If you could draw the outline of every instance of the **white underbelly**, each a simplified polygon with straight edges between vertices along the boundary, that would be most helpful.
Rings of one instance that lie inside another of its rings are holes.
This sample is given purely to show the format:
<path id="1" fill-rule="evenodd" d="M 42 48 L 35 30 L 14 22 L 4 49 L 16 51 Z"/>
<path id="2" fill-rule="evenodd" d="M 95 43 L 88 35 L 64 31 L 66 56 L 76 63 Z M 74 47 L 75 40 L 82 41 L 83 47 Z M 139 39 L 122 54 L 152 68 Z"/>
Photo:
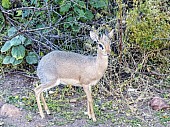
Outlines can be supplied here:
<path id="1" fill-rule="evenodd" d="M 78 80 L 70 79 L 60 79 L 60 83 L 66 85 L 80 86 L 81 86 L 80 82 Z"/>

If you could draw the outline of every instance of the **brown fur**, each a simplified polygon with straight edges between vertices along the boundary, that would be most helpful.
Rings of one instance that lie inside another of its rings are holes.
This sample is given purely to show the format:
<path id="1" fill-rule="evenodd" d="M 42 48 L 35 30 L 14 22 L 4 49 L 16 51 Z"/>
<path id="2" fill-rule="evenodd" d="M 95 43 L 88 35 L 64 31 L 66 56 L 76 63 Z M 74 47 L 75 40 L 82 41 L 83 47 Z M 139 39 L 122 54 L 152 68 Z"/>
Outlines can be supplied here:
<path id="1" fill-rule="evenodd" d="M 92 99 L 90 87 L 98 82 L 106 71 L 108 64 L 108 54 L 110 54 L 110 41 L 109 37 L 111 37 L 114 31 L 110 31 L 109 36 L 103 35 L 100 39 L 98 36 L 95 32 L 90 32 L 90 37 L 91 35 L 92 40 L 97 41 L 100 46 L 98 46 L 97 55 L 96 57 L 88 56 L 83 55 L 71 52 L 59 51 L 53 51 L 43 57 L 39 63 L 37 70 L 37 74 L 41 82 L 41 85 L 34 89 L 37 101 L 37 102 L 41 117 L 43 118 L 44 116 L 41 105 L 40 104 L 40 96 L 43 103 L 43 105 L 45 109 L 48 114 L 50 113 L 44 98 L 43 95 L 43 91 L 47 89 L 49 89 L 61 83 L 74 85 L 77 86 L 82 86 L 87 96 L 87 102 L 88 116 L 94 120 L 92 121 L 96 121 L 95 115 L 93 109 Z"/>

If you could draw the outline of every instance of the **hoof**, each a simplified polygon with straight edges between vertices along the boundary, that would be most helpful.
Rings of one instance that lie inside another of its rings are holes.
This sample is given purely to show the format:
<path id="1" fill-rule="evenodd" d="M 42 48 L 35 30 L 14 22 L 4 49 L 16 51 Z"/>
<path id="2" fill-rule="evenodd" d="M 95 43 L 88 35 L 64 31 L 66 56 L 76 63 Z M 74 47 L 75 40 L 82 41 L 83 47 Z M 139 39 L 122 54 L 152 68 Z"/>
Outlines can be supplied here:
<path id="1" fill-rule="evenodd" d="M 92 122 L 96 122 L 97 121 L 95 117 L 91 119 L 94 121 Z"/>
<path id="2" fill-rule="evenodd" d="M 92 117 L 92 115 L 87 112 L 84 112 L 84 114 L 89 116 L 89 119 L 93 118 Z"/>
<path id="3" fill-rule="evenodd" d="M 51 114 L 50 111 L 51 110 L 46 110 L 46 112 L 49 116 Z"/>
<path id="4" fill-rule="evenodd" d="M 44 119 L 45 117 L 45 115 L 44 114 L 40 114 L 41 118 Z"/>

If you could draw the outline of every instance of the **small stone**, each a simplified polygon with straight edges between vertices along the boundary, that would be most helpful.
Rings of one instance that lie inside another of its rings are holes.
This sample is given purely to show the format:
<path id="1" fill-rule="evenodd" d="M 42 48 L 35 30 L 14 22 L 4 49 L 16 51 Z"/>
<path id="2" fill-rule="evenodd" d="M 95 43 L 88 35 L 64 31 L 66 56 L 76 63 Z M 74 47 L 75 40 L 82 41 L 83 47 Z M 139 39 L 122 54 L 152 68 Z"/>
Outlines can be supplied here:
<path id="1" fill-rule="evenodd" d="M 0 114 L 4 116 L 13 117 L 19 117 L 21 114 L 21 110 L 20 112 L 19 108 L 18 108 L 13 105 L 9 104 L 5 104 L 1 107 L 0 112 Z"/>
<path id="2" fill-rule="evenodd" d="M 77 101 L 77 99 L 75 97 L 74 99 L 70 99 L 70 103 L 76 103 Z"/>
<path id="3" fill-rule="evenodd" d="M 49 93 L 50 94 L 54 94 L 55 92 L 50 90 Z"/>

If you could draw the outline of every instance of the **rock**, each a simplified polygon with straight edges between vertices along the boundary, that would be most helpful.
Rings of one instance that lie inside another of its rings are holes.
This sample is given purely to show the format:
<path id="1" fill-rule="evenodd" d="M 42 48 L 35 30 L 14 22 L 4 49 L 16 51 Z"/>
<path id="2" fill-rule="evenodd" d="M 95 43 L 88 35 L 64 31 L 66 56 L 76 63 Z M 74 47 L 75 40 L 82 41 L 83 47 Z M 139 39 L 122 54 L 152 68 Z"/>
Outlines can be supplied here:
<path id="1" fill-rule="evenodd" d="M 170 108 L 170 106 L 160 97 L 154 97 L 150 102 L 150 106 L 151 106 L 153 110 L 157 110 L 158 111 L 159 110 L 166 109 Z"/>
<path id="2" fill-rule="evenodd" d="M 21 114 L 21 110 L 20 112 L 19 108 L 18 108 L 13 105 L 9 104 L 5 104 L 1 107 L 0 112 L 0 114 L 4 116 L 13 117 L 19 117 Z"/>
<path id="3" fill-rule="evenodd" d="M 71 99 L 70 98 L 70 103 L 76 103 L 77 101 L 77 99 L 75 98 Z"/>

